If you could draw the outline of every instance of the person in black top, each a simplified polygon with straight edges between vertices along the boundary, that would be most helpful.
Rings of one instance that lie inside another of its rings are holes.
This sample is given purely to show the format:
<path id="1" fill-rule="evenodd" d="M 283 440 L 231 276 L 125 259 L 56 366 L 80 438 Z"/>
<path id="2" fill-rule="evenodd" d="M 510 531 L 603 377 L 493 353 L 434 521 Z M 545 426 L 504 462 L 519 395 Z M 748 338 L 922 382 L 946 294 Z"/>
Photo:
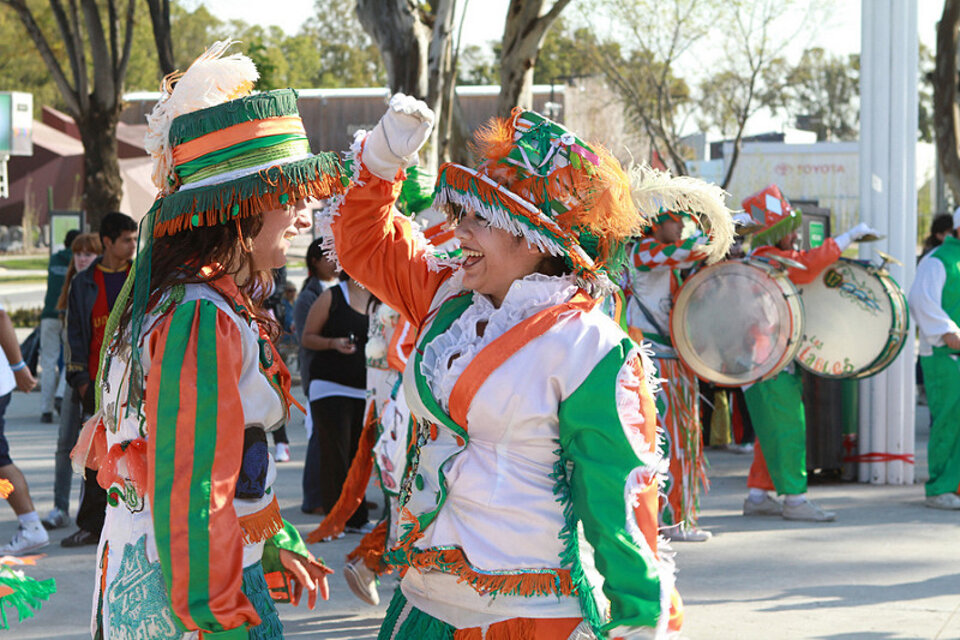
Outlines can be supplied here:
<path id="1" fill-rule="evenodd" d="M 314 351 L 310 366 L 310 383 L 308 395 L 313 426 L 307 449 L 303 477 L 303 499 L 301 509 L 308 513 L 329 513 L 339 497 L 352 460 L 357 450 L 362 427 L 365 402 L 366 370 L 364 350 L 369 324 L 367 312 L 372 298 L 370 293 L 341 271 L 339 284 L 324 291 L 312 305 L 305 322 L 301 342 L 303 347 Z M 347 523 L 346 531 L 361 531 L 368 523 L 367 505 L 362 504 Z"/>

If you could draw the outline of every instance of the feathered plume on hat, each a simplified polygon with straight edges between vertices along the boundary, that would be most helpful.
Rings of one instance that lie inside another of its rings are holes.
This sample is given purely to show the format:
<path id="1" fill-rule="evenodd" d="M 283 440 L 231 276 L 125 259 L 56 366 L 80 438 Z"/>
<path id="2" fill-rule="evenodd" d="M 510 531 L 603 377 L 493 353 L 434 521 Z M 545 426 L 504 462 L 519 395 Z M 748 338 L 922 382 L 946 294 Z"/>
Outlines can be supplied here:
<path id="1" fill-rule="evenodd" d="M 349 181 L 335 152 L 313 154 L 298 110 L 296 92 L 290 89 L 253 94 L 252 89 L 259 75 L 253 61 L 241 54 L 225 55 L 234 42 L 228 40 L 215 43 L 182 74 L 171 74 L 162 83 L 163 94 L 148 119 L 146 147 L 154 159 L 153 179 L 159 190 L 158 197 L 142 222 L 140 246 L 132 276 L 123 287 L 108 323 L 108 335 L 115 331 L 128 298 L 132 298 L 131 342 L 138 345 L 149 299 L 152 267 L 152 253 L 156 238 L 188 232 L 198 227 L 232 223 L 310 198 L 323 199 L 343 192 Z M 133 412 L 142 400 L 143 378 L 139 349 L 134 348 L 131 361 L 128 412 Z"/>
<path id="2" fill-rule="evenodd" d="M 602 147 L 589 145 L 562 126 L 534 112 L 516 108 L 510 119 L 493 119 L 476 133 L 475 149 L 484 161 L 475 169 L 452 163 L 442 165 L 437 181 L 434 204 L 439 207 L 455 204 L 471 208 L 495 226 L 525 238 L 540 249 L 552 255 L 562 257 L 575 274 L 583 279 L 604 282 L 608 273 L 620 269 L 623 241 L 641 228 L 645 221 L 630 199 L 629 179 L 617 160 Z"/>
<path id="3" fill-rule="evenodd" d="M 201 226 L 211 226 L 271 210 L 307 198 L 321 199 L 342 192 L 348 180 L 335 153 L 313 154 L 297 106 L 297 93 L 291 89 L 252 94 L 253 86 L 259 75 L 253 61 L 241 54 L 225 55 L 234 42 L 228 40 L 215 43 L 182 74 L 173 74 L 164 79 L 162 96 L 148 118 L 147 149 L 154 159 L 153 179 L 161 195 L 153 207 L 152 234 L 158 237 Z"/>
<path id="4" fill-rule="evenodd" d="M 662 214 L 676 212 L 687 214 L 709 233 L 710 241 L 703 248 L 708 263 L 719 261 L 727 254 L 735 236 L 733 213 L 725 204 L 726 192 L 718 186 L 693 177 L 673 177 L 669 173 L 644 164 L 631 168 L 632 196 L 636 207 L 649 218 L 655 220 Z"/>
<path id="5" fill-rule="evenodd" d="M 249 95 L 260 75 L 251 59 L 239 53 L 225 56 L 226 52 L 236 41 L 224 40 L 215 43 L 191 64 L 186 72 L 175 72 L 165 77 L 161 84 L 161 97 L 151 113 L 147 117 L 148 128 L 145 138 L 145 147 L 154 160 L 153 182 L 163 196 L 172 193 L 176 187 L 172 150 L 169 140 L 170 125 L 179 116 Z"/>

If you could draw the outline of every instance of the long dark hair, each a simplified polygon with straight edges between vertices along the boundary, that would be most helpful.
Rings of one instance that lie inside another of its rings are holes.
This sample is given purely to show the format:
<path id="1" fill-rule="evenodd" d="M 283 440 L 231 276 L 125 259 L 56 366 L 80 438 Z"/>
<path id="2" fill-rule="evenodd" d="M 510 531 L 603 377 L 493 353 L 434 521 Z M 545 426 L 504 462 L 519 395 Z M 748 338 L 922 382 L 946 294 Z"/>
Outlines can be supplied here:
<path id="1" fill-rule="evenodd" d="M 147 310 L 154 308 L 165 292 L 177 284 L 208 283 L 225 276 L 235 277 L 244 270 L 251 276 L 240 288 L 243 301 L 260 326 L 264 327 L 273 340 L 283 331 L 278 322 L 263 310 L 263 304 L 271 292 L 272 278 L 270 271 L 255 270 L 249 244 L 261 230 L 263 223 L 262 216 L 255 215 L 236 220 L 235 224 L 224 224 L 188 229 L 172 235 L 153 239 L 151 262 L 150 291 Z M 132 295 L 121 316 L 120 325 L 125 333 L 132 318 Z M 202 274 L 203 267 L 218 265 L 218 270 Z"/>
<path id="2" fill-rule="evenodd" d="M 935 216 L 931 223 L 931 226 L 929 234 L 924 241 L 923 246 L 924 250 L 929 251 L 938 246 L 943 242 L 936 236 L 945 232 L 950 233 L 953 229 L 953 216 L 948 213 L 942 213 Z"/>

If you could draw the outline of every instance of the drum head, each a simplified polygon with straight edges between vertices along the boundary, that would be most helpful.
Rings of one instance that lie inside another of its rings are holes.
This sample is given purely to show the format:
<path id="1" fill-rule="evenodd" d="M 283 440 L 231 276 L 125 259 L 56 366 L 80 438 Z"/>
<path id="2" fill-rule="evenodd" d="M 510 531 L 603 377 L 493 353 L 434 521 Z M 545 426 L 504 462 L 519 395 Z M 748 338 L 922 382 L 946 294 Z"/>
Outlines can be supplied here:
<path id="1" fill-rule="evenodd" d="M 852 260 L 841 259 L 829 267 L 813 282 L 801 288 L 805 314 L 804 331 L 797 357 L 798 364 L 815 375 L 832 378 L 858 377 L 868 371 L 889 348 L 893 327 L 901 323 L 897 317 L 901 310 L 895 309 L 883 279 L 875 270 Z"/>
<path id="2" fill-rule="evenodd" d="M 795 356 L 803 310 L 795 289 L 783 273 L 769 266 L 744 262 L 724 262 L 699 271 L 686 282 L 679 292 L 671 316 L 671 333 L 678 355 L 700 378 L 722 386 L 741 386 L 774 376 Z"/>

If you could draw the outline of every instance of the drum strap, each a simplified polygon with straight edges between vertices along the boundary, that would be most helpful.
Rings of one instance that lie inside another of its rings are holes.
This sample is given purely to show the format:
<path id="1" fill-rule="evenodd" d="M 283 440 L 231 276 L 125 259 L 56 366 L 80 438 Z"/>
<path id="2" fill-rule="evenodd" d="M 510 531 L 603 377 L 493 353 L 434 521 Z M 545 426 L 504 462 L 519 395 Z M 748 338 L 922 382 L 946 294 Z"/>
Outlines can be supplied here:
<path id="1" fill-rule="evenodd" d="M 670 335 L 669 332 L 665 332 L 664 330 L 654 318 L 652 313 L 645 304 L 641 301 L 639 297 L 634 296 L 634 300 L 646 319 L 660 335 L 665 337 Z"/>

